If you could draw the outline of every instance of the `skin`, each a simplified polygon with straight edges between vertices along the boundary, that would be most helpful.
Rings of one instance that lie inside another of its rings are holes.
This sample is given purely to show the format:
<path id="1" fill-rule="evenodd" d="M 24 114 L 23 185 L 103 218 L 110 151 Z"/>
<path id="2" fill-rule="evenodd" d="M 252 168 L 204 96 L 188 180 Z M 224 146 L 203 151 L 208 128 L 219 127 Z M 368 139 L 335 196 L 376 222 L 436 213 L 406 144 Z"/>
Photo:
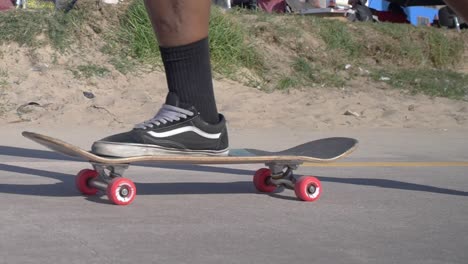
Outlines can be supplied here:
<path id="1" fill-rule="evenodd" d="M 189 44 L 200 40 L 207 37 L 208 33 L 210 12 L 211 0 L 145 0 L 145 5 L 149 15 L 160 46 L 165 47 L 171 47 Z"/>

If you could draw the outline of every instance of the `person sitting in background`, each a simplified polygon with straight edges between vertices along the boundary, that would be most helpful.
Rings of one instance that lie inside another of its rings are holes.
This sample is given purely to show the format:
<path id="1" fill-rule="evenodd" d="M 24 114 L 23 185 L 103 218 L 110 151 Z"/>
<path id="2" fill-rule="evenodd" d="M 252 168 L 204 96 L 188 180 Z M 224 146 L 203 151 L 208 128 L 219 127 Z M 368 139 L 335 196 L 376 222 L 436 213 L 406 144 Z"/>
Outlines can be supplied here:
<path id="1" fill-rule="evenodd" d="M 254 11 L 257 7 L 257 1 L 253 0 L 231 0 L 230 3 L 231 3 L 231 7 L 239 7 L 249 9 L 254 9 Z"/>
<path id="2" fill-rule="evenodd" d="M 353 22 L 356 21 L 366 22 L 370 22 L 374 21 L 373 14 L 370 8 L 366 5 L 367 1 L 368 0 L 348 0 L 348 5 L 352 6 L 353 13 L 348 14 L 348 20 Z"/>
<path id="3" fill-rule="evenodd" d="M 376 10 L 373 12 L 375 16 L 377 16 L 379 21 L 381 22 L 402 23 L 410 23 L 408 19 L 406 14 L 401 6 L 397 3 L 390 3 L 387 11 L 376 11 Z"/>
<path id="4" fill-rule="evenodd" d="M 16 8 L 20 8 L 20 6 L 24 9 L 26 9 L 26 6 L 27 0 L 16 0 Z"/>

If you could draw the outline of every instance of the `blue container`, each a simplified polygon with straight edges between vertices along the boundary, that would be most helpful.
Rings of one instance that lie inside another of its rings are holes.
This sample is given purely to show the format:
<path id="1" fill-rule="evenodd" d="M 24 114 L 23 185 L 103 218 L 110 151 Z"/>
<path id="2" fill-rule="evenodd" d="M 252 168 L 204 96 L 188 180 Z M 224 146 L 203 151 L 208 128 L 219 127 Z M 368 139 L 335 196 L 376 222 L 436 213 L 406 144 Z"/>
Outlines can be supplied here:
<path id="1" fill-rule="evenodd" d="M 408 19 L 411 23 L 412 24 L 416 26 L 423 24 L 424 24 L 424 21 L 428 21 L 428 23 L 432 23 L 434 19 L 438 13 L 438 9 L 435 7 L 428 7 L 414 6 L 412 7 L 407 7 L 406 6 L 405 11 L 408 17 Z"/>
<path id="2" fill-rule="evenodd" d="M 389 2 L 384 0 L 369 0 L 368 3 L 368 7 L 372 8 L 378 11 L 384 11 L 388 10 L 388 8 Z"/>

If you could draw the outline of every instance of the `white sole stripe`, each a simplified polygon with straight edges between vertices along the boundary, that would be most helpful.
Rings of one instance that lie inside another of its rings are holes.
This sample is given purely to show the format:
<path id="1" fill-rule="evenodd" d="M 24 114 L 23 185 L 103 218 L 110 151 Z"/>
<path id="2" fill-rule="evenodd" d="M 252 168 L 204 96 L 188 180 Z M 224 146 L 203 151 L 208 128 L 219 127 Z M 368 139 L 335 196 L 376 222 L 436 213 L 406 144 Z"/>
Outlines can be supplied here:
<path id="1" fill-rule="evenodd" d="M 201 130 L 193 126 L 185 126 L 187 127 L 183 127 L 172 130 L 171 131 L 163 132 L 157 133 L 159 132 L 150 131 L 147 133 L 154 137 L 159 138 L 164 138 L 176 135 L 187 132 L 193 132 L 203 137 L 210 139 L 219 139 L 221 135 L 221 133 L 213 134 L 208 133 Z"/>

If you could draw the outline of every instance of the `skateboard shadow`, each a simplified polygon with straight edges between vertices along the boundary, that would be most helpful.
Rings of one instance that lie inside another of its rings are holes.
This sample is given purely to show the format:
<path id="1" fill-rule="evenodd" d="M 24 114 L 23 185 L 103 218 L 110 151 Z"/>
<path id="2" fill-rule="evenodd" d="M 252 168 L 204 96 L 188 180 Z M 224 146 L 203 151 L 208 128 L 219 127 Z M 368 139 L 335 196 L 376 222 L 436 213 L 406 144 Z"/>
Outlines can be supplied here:
<path id="1" fill-rule="evenodd" d="M 74 161 L 81 161 L 80 159 L 63 155 L 52 151 L 32 149 L 16 147 L 6 146 L 0 146 L 0 155 L 11 156 L 13 156 L 25 158 L 29 158 L 42 159 L 51 160 Z"/>
<path id="2" fill-rule="evenodd" d="M 396 189 L 410 191 L 416 191 L 433 193 L 460 196 L 468 196 L 468 192 L 438 187 L 427 185 L 411 183 L 401 181 L 384 179 L 360 178 L 340 178 L 334 177 L 318 176 L 319 180 L 323 182 L 329 182 L 347 184 L 357 185 L 362 186 L 369 186 L 383 188 L 392 189 Z"/>
<path id="3" fill-rule="evenodd" d="M 0 193 L 19 194 L 24 195 L 60 197 L 69 196 L 77 196 L 78 194 L 75 188 L 74 179 L 71 174 L 66 174 L 45 170 L 35 169 L 19 166 L 11 165 L 0 163 L 0 171 L 5 171 L 9 172 L 36 176 L 49 178 L 57 180 L 58 182 L 51 184 L 6 184 L 0 183 Z"/>
<path id="4" fill-rule="evenodd" d="M 216 183 L 197 182 L 169 183 L 135 183 L 138 191 L 138 195 L 159 195 L 190 194 L 244 194 L 257 192 L 254 187 L 251 180 L 254 170 L 225 167 L 216 166 L 194 165 L 169 165 L 141 163 L 133 165 L 136 166 L 191 171 L 200 171 L 210 173 L 218 173 L 248 176 L 248 180 L 243 181 Z M 40 196 L 81 196 L 75 187 L 74 180 L 75 174 L 69 174 L 2 163 L 0 163 L 0 171 L 16 173 L 50 178 L 58 181 L 57 183 L 49 184 L 6 184 L 0 183 L 0 193 L 7 193 Z M 372 186 L 382 188 L 416 191 L 459 196 L 468 196 L 468 192 L 444 188 L 421 184 L 417 184 L 394 180 L 366 178 L 345 178 L 318 176 L 323 183 L 328 182 L 347 184 L 362 186 Z M 50 151 L 23 148 L 4 146 L 0 146 L 0 155 L 52 160 L 75 161 L 81 161 L 81 160 L 66 156 Z M 298 200 L 291 194 L 280 194 L 284 188 L 279 188 L 277 192 L 269 195 L 273 197 L 290 200 Z"/>
<path id="5" fill-rule="evenodd" d="M 75 189 L 75 174 L 70 174 L 62 173 L 46 170 L 29 168 L 21 166 L 0 163 L 0 171 L 50 178 L 58 181 L 57 183 L 49 184 L 6 184 L 0 183 L 0 193 L 5 193 L 29 195 L 44 196 L 77 196 L 81 194 Z M 254 193 L 255 191 L 249 178 L 249 181 L 244 181 L 213 183 L 199 182 L 165 183 L 135 183 L 139 195 L 151 195 L 158 194 L 162 195 L 171 194 L 215 194 Z M 172 167 L 169 169 L 181 169 L 202 171 L 202 168 L 178 168 Z M 168 169 L 167 165 L 164 169 Z"/>

